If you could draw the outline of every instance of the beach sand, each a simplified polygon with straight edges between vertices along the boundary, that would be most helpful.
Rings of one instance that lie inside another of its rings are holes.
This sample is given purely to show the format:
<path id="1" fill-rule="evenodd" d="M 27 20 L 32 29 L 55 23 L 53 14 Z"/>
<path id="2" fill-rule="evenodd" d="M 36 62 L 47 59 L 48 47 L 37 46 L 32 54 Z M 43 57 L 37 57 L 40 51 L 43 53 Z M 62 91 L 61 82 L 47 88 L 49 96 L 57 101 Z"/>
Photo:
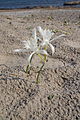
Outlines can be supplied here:
<path id="1" fill-rule="evenodd" d="M 77 10 L 71 9 L 73 10 L 63 9 L 48 10 L 46 9 L 32 9 L 30 10 L 12 11 L 4 12 L 0 11 L 0 120 L 80 120 L 80 10 L 76 9 Z M 48 59 L 40 76 L 40 81 L 37 85 L 36 83 L 37 67 L 39 61 L 37 60 L 35 56 L 33 62 L 34 67 L 31 71 L 30 75 L 27 74 L 23 71 L 26 67 L 27 63 L 27 59 L 29 55 L 29 53 L 14 53 L 13 50 L 19 48 L 23 48 L 22 43 L 23 40 L 29 40 L 31 36 L 32 29 L 36 27 L 40 26 L 44 29 L 49 29 L 55 32 L 55 36 L 62 34 L 65 34 L 66 36 L 52 42 L 55 48 L 55 52 L 53 56 L 51 56 L 51 51 L 52 50 L 48 49 L 48 53 L 50 54 L 50 58 L 49 56 Z"/>

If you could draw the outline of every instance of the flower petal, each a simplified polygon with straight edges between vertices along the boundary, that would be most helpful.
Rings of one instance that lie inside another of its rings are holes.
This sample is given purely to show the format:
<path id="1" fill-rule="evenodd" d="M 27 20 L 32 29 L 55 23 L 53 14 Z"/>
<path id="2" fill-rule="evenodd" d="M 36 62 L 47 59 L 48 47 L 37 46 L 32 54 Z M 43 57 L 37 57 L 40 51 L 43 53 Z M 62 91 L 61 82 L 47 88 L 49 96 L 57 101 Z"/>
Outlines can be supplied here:
<path id="1" fill-rule="evenodd" d="M 16 52 L 25 52 L 27 50 L 21 49 L 16 49 L 12 51 Z"/>
<path id="2" fill-rule="evenodd" d="M 32 35 L 35 40 L 37 39 L 36 34 L 36 28 L 34 28 L 32 32 Z"/>
<path id="3" fill-rule="evenodd" d="M 35 53 L 36 52 L 32 52 L 29 57 L 28 60 L 29 64 L 31 64 L 31 60 L 33 56 Z"/>
<path id="4" fill-rule="evenodd" d="M 50 40 L 53 34 L 50 30 L 46 30 L 45 37 L 46 35 L 46 39 Z"/>
<path id="5" fill-rule="evenodd" d="M 23 41 L 24 45 L 24 48 L 29 49 L 30 49 L 30 41 L 28 39 L 27 41 Z"/>
<path id="6" fill-rule="evenodd" d="M 37 52 L 43 55 L 47 55 L 48 57 L 48 54 L 46 50 L 40 50 Z"/>
<path id="7" fill-rule="evenodd" d="M 54 33 L 52 33 L 49 29 L 47 30 L 45 29 L 44 31 L 39 25 L 38 30 L 40 33 L 43 39 L 43 42 L 49 42 L 51 38 Z"/>
<path id="8" fill-rule="evenodd" d="M 55 51 L 54 47 L 50 42 L 49 45 L 50 46 L 52 51 L 52 55 L 53 55 Z"/>
<path id="9" fill-rule="evenodd" d="M 54 40 L 58 39 L 58 38 L 66 36 L 65 34 L 62 34 L 56 37 L 49 41 L 52 42 Z"/>
<path id="10" fill-rule="evenodd" d="M 44 41 L 39 45 L 42 47 L 47 46 L 49 42 L 45 41 Z"/>
<path id="11" fill-rule="evenodd" d="M 43 38 L 44 31 L 40 26 L 36 27 L 38 28 L 38 30 L 42 36 Z"/>

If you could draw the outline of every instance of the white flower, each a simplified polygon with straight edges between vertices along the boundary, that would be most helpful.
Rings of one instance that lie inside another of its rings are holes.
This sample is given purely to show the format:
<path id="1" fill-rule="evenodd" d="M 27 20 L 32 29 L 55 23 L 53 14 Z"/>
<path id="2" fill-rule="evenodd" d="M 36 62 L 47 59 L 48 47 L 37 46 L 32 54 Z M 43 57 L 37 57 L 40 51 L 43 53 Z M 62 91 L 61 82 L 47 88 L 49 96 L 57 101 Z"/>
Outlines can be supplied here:
<path id="1" fill-rule="evenodd" d="M 46 46 L 50 46 L 50 47 L 52 51 L 52 56 L 55 51 L 54 47 L 51 43 L 52 41 L 57 39 L 63 36 L 66 36 L 63 34 L 61 35 L 56 37 L 56 38 L 51 39 L 54 34 L 55 33 L 53 33 L 49 30 L 45 30 L 47 29 L 43 30 L 39 25 L 38 30 L 40 33 L 43 39 L 43 42 L 42 40 L 41 46 L 45 47 Z"/>
<path id="2" fill-rule="evenodd" d="M 13 51 L 16 52 L 27 52 L 27 50 L 31 51 L 32 52 L 29 57 L 28 59 L 29 65 L 31 62 L 31 60 L 34 54 L 37 54 L 48 55 L 47 51 L 46 50 L 42 50 L 40 47 L 39 45 L 38 47 L 38 45 L 37 41 L 38 43 L 36 33 L 36 29 L 33 29 L 32 35 L 32 39 L 31 40 L 23 41 L 24 47 L 24 49 L 17 49 Z"/>

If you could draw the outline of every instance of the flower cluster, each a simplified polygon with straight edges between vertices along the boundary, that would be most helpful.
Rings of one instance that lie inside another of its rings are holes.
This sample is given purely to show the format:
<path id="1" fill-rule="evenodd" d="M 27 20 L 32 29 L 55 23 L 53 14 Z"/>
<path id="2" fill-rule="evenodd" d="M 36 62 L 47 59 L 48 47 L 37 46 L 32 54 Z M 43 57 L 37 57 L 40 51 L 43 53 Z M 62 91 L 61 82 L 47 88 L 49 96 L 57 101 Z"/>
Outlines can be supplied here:
<path id="1" fill-rule="evenodd" d="M 13 51 L 18 52 L 27 52 L 28 49 L 31 53 L 28 59 L 28 63 L 27 70 L 26 70 L 27 72 L 30 67 L 32 59 L 35 54 L 39 56 L 41 60 L 43 55 L 44 56 L 44 60 L 43 60 L 45 64 L 46 60 L 47 55 L 48 57 L 47 48 L 50 47 L 52 51 L 52 55 L 53 55 L 55 50 L 53 45 L 51 43 L 52 41 L 57 39 L 65 35 L 63 34 L 59 36 L 57 36 L 57 37 L 52 39 L 52 36 L 55 34 L 49 30 L 45 30 L 47 29 L 43 30 L 39 25 L 37 28 L 37 30 L 41 36 L 42 37 L 38 37 L 36 33 L 36 28 L 33 29 L 32 36 L 31 40 L 23 41 L 24 47 L 23 49 L 17 49 Z"/>

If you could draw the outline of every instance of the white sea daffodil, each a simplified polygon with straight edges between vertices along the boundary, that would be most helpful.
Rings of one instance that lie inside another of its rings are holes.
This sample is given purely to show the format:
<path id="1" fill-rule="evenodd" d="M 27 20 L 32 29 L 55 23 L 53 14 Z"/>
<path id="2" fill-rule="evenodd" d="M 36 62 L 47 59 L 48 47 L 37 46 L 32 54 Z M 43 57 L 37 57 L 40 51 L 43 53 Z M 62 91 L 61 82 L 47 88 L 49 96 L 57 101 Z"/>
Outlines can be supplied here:
<path id="1" fill-rule="evenodd" d="M 43 30 L 40 26 L 38 26 L 38 30 L 42 37 L 43 41 L 41 42 L 41 46 L 44 47 L 48 47 L 49 45 L 52 51 L 52 56 L 55 51 L 54 47 L 51 43 L 52 41 L 64 36 L 66 35 L 63 34 L 58 36 L 52 39 L 51 39 L 54 34 L 55 33 L 53 33 L 49 30 L 45 30 L 47 29 Z"/>
<path id="2" fill-rule="evenodd" d="M 42 47 L 38 45 L 38 41 L 36 33 L 36 29 L 34 27 L 32 34 L 32 39 L 31 40 L 23 41 L 24 47 L 24 49 L 17 49 L 13 51 L 18 52 L 28 52 L 28 49 L 31 53 L 28 59 L 29 65 L 31 65 L 31 61 L 34 54 L 39 54 L 46 55 L 47 57 L 48 54 L 46 50 L 42 50 L 40 47 Z"/>

